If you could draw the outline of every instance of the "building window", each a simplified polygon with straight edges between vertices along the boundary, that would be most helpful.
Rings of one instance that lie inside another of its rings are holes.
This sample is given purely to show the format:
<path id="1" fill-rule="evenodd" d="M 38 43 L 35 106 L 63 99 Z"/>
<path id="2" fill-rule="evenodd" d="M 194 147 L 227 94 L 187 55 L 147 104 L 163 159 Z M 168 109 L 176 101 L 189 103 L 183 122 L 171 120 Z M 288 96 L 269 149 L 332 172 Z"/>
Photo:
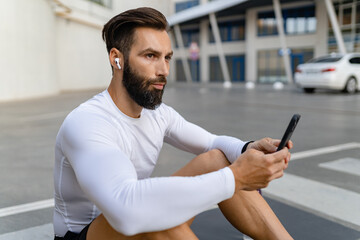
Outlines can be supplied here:
<path id="1" fill-rule="evenodd" d="M 296 67 L 300 64 L 307 62 L 312 59 L 314 58 L 314 53 L 313 49 L 292 49 L 291 52 L 290 57 L 292 73 L 295 73 Z"/>
<path id="2" fill-rule="evenodd" d="M 284 28 L 285 34 L 291 35 L 292 34 L 299 34 L 312 33 L 316 32 L 316 27 L 317 21 L 315 15 L 315 6 L 308 6 L 306 7 L 295 8 L 289 9 L 283 9 L 282 12 L 284 24 Z M 258 13 L 257 28 L 258 32 L 258 36 L 278 35 L 277 25 L 274 11 L 268 11 L 266 12 L 262 12 Z"/>
<path id="3" fill-rule="evenodd" d="M 181 30 L 183 42 L 185 47 L 189 47 L 192 42 L 196 42 L 199 46 L 200 40 L 199 42 L 200 32 L 199 28 L 193 28 L 191 29 L 183 29 Z"/>
<path id="4" fill-rule="evenodd" d="M 279 55 L 277 50 L 264 50 L 258 52 L 258 82 L 261 83 L 273 83 L 277 81 L 281 81 L 284 82 L 286 81 L 286 77 L 283 60 Z"/>
<path id="5" fill-rule="evenodd" d="M 231 56 L 226 56 L 226 61 L 230 76 L 232 82 L 241 82 L 245 81 L 245 56 L 243 55 L 233 55 Z M 222 82 L 225 80 L 224 79 L 218 55 L 213 57 L 210 57 L 210 65 L 209 69 L 210 73 L 210 82 Z"/>
<path id="6" fill-rule="evenodd" d="M 200 80 L 200 60 L 192 60 L 188 59 L 188 63 L 190 68 L 190 71 L 193 83 L 194 82 L 199 82 Z M 186 76 L 185 76 L 183 64 L 181 59 L 177 59 L 175 64 L 176 72 L 176 81 L 179 82 L 185 82 L 186 80 Z"/>
<path id="7" fill-rule="evenodd" d="M 184 46 L 184 47 L 188 47 L 190 46 L 192 42 L 196 42 L 198 45 L 199 47 L 200 43 L 200 39 L 199 41 L 200 35 L 200 31 L 199 26 L 194 26 L 181 26 L 181 33 Z M 179 46 L 175 35 L 174 34 L 175 46 L 177 49 Z"/>
<path id="8" fill-rule="evenodd" d="M 258 59 L 257 57 L 258 65 L 258 83 L 273 83 L 279 81 L 283 82 L 287 82 L 287 79 L 284 66 L 284 62 L 283 57 L 279 55 L 279 50 L 264 50 L 258 52 Z M 306 62 L 313 58 L 313 49 L 291 49 L 290 60 L 291 67 L 293 74 L 298 64 Z"/>
<path id="9" fill-rule="evenodd" d="M 272 12 L 265 12 L 263 13 L 259 13 L 258 16 L 257 24 L 258 36 L 264 36 L 273 35 L 277 35 L 277 27 L 274 13 Z"/>
<path id="10" fill-rule="evenodd" d="M 233 41 L 240 41 L 245 40 L 245 20 L 232 20 L 234 21 L 219 22 L 218 24 L 221 40 L 222 42 Z M 211 25 L 209 25 L 209 42 L 213 43 L 215 41 L 211 27 Z"/>
<path id="11" fill-rule="evenodd" d="M 335 2 L 334 5 L 335 10 L 338 17 L 339 26 L 342 34 L 345 45 L 347 51 L 352 52 L 360 52 L 360 2 L 357 0 L 352 0 L 348 1 Z M 338 52 L 337 42 L 330 22 L 330 20 L 328 24 L 329 26 L 328 49 L 329 52 Z"/>
<path id="12" fill-rule="evenodd" d="M 210 57 L 210 65 L 209 69 L 210 73 L 210 82 L 223 82 L 224 80 L 221 67 L 220 64 L 219 58 L 217 56 L 215 57 Z"/>
<path id="13" fill-rule="evenodd" d="M 180 2 L 176 3 L 175 6 L 175 12 L 179 12 L 192 7 L 199 5 L 199 0 L 189 0 L 191 1 Z"/>
<path id="14" fill-rule="evenodd" d="M 175 62 L 176 79 L 174 80 L 177 82 L 186 82 L 186 77 L 185 75 L 183 66 L 182 61 L 181 59 L 177 59 Z"/>

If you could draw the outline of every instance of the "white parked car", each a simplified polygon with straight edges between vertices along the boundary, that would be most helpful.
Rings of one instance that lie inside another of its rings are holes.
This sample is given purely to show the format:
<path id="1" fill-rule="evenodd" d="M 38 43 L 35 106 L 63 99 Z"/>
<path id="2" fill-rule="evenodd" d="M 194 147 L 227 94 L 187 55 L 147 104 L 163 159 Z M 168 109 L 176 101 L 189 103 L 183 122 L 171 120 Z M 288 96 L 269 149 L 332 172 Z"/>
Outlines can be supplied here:
<path id="1" fill-rule="evenodd" d="M 360 53 L 351 53 L 347 54 L 332 54 L 312 59 L 306 63 L 298 65 L 295 74 L 295 83 L 307 93 L 313 93 L 316 88 L 342 90 L 348 93 L 354 93 L 358 90 L 360 90 Z"/>

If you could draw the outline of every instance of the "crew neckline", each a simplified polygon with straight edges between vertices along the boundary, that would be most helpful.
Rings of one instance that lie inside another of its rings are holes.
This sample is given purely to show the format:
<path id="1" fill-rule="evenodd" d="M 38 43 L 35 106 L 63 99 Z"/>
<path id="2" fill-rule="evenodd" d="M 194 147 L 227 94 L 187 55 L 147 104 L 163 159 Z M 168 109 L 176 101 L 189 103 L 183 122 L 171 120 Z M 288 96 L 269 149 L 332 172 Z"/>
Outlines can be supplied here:
<path id="1" fill-rule="evenodd" d="M 108 91 L 108 89 L 107 88 L 104 92 L 104 94 L 107 99 L 110 103 L 116 110 L 121 116 L 129 120 L 134 121 L 140 121 L 142 118 L 144 111 L 144 107 L 142 110 L 140 114 L 140 117 L 136 118 L 131 117 L 122 112 L 116 105 Z"/>

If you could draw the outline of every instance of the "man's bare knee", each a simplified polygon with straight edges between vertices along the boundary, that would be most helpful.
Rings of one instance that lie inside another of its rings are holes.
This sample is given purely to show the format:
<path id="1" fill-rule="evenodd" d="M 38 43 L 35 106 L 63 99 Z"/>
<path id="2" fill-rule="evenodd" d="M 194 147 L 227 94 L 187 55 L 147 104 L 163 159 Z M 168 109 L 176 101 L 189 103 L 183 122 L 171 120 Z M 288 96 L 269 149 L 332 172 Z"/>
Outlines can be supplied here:
<path id="1" fill-rule="evenodd" d="M 218 159 L 226 160 L 227 162 L 227 159 L 225 155 L 221 150 L 217 149 L 213 149 L 207 152 L 207 154 L 209 154 L 211 158 Z"/>
<path id="2" fill-rule="evenodd" d="M 229 166 L 229 162 L 223 153 L 223 152 L 217 149 L 214 149 L 207 152 L 201 154 L 197 156 L 193 159 L 186 165 L 182 168 L 173 174 L 175 176 L 194 176 L 211 172 L 216 171 L 225 167 Z"/>
<path id="3" fill-rule="evenodd" d="M 210 171 L 215 171 L 221 169 L 230 165 L 230 163 L 227 159 L 223 152 L 217 149 L 213 149 L 203 154 L 206 154 L 206 158 L 211 161 L 207 161 L 207 165 L 210 166 L 211 166 L 209 170 Z"/>

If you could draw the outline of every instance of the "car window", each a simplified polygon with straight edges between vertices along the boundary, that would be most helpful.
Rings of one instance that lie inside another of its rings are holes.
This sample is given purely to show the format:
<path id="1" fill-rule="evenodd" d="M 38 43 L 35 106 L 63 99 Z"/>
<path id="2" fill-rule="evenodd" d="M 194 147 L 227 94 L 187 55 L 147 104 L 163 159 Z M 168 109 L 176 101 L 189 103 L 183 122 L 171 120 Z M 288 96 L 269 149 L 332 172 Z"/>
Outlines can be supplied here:
<path id="1" fill-rule="evenodd" d="M 343 56 L 335 56 L 337 57 L 329 56 L 325 56 L 327 57 L 322 57 L 313 59 L 307 62 L 310 63 L 325 63 L 336 62 L 340 60 Z"/>
<path id="2" fill-rule="evenodd" d="M 349 62 L 353 64 L 360 64 L 360 57 L 354 57 L 350 59 Z"/>

